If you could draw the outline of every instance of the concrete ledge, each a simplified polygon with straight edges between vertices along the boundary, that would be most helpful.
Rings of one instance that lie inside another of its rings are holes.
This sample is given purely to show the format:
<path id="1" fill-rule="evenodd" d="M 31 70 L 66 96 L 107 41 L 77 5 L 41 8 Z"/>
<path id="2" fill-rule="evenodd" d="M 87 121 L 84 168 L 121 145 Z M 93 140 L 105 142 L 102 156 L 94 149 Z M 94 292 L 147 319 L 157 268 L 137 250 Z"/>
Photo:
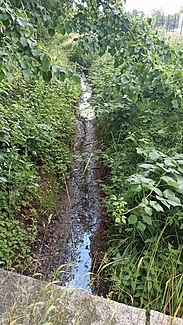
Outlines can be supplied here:
<path id="1" fill-rule="evenodd" d="M 96 296 L 91 295 L 68 287 L 61 287 L 52 283 L 44 282 L 25 276 L 20 275 L 16 273 L 10 272 L 0 269 L 0 325 L 6 325 L 10 324 L 21 325 L 92 325 L 146 325 L 146 310 L 132 307 Z M 183 320 L 176 318 L 171 324 L 172 318 L 155 311 L 151 311 L 150 316 L 150 325 L 183 325 Z"/>
<path id="2" fill-rule="evenodd" d="M 0 325 L 11 324 L 25 325 L 29 324 L 34 325 L 48 325 L 47 323 L 56 325 L 60 324 L 67 325 L 112 325 L 121 324 L 126 325 L 130 324 L 135 325 L 145 325 L 146 321 L 145 310 L 135 308 L 99 297 L 87 294 L 81 291 L 58 286 L 52 284 L 46 283 L 24 276 L 14 273 L 5 271 L 0 268 Z"/>
<path id="3" fill-rule="evenodd" d="M 156 311 L 150 311 L 150 324 L 148 325 L 183 325 L 183 319 L 178 318 L 174 318 L 169 316 Z"/>

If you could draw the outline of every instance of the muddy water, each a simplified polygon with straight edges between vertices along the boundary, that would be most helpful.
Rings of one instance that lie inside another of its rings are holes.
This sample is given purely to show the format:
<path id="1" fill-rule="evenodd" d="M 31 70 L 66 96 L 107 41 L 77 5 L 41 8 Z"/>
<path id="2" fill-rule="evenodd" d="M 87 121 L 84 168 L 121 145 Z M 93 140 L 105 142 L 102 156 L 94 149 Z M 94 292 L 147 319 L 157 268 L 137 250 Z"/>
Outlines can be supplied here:
<path id="1" fill-rule="evenodd" d="M 65 284 L 68 284 L 73 287 L 81 287 L 90 292 L 89 281 L 92 262 L 90 252 L 91 241 L 99 218 L 99 196 L 98 187 L 94 176 L 95 166 L 95 144 L 94 115 L 94 111 L 90 105 L 91 89 L 83 78 L 81 83 L 82 89 L 82 96 L 78 105 L 77 112 L 77 127 L 74 148 L 75 161 L 68 185 L 68 191 L 69 195 L 70 207 L 67 214 L 70 221 L 70 225 L 71 235 L 67 244 L 69 248 L 67 251 L 67 263 L 74 264 L 68 270 L 68 278 Z"/>

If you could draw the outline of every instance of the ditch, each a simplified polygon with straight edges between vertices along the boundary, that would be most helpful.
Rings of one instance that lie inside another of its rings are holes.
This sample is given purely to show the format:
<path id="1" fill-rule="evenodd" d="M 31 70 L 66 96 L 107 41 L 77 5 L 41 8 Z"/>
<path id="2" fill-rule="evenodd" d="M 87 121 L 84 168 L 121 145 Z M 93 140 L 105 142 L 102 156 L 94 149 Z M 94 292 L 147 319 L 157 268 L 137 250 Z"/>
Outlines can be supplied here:
<path id="1" fill-rule="evenodd" d="M 99 224 L 100 214 L 99 190 L 96 178 L 96 171 L 98 167 L 95 157 L 96 151 L 96 146 L 95 121 L 94 111 L 90 105 L 91 91 L 90 86 L 82 75 L 81 83 L 82 95 L 76 110 L 76 129 L 75 142 L 73 147 L 74 157 L 74 164 L 68 181 L 65 178 L 65 186 L 66 190 L 61 196 L 61 207 L 56 218 L 50 221 L 41 231 L 42 233 L 34 246 L 32 255 L 33 261 L 30 266 L 28 273 L 32 275 L 36 273 L 36 277 L 47 279 L 53 278 L 61 283 L 61 285 L 68 285 L 75 288 L 82 288 L 91 293 L 90 280 L 92 265 L 92 258 L 91 247 L 93 238 Z"/>

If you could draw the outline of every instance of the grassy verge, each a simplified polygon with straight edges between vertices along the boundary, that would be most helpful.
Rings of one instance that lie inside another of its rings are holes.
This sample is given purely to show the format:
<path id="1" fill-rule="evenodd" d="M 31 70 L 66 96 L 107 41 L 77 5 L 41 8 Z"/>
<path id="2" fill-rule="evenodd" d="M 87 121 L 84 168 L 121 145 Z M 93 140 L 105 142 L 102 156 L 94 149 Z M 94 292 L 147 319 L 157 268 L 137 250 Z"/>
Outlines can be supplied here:
<path id="1" fill-rule="evenodd" d="M 152 93 L 150 88 L 153 83 L 154 76 L 149 85 L 149 75 L 143 84 L 133 84 L 133 78 L 137 78 L 132 74 L 130 80 L 124 67 L 114 68 L 114 60 L 108 53 L 95 60 L 90 68 L 90 78 L 93 85 L 94 101 L 98 125 L 98 132 L 101 138 L 102 158 L 109 171 L 108 178 L 102 185 L 102 190 L 104 194 L 104 204 L 108 213 L 108 250 L 99 271 L 109 287 L 110 297 L 124 303 L 143 308 L 158 310 L 172 315 L 181 317 L 183 312 L 182 300 L 183 296 L 183 278 L 182 274 L 183 260 L 183 216 L 182 212 L 183 192 L 183 172 L 182 168 L 183 160 L 182 123 L 182 104 L 172 108 L 174 102 L 168 94 L 159 93 L 159 88 Z M 166 86 L 171 88 L 171 79 Z M 129 64 L 128 69 L 132 69 Z"/>

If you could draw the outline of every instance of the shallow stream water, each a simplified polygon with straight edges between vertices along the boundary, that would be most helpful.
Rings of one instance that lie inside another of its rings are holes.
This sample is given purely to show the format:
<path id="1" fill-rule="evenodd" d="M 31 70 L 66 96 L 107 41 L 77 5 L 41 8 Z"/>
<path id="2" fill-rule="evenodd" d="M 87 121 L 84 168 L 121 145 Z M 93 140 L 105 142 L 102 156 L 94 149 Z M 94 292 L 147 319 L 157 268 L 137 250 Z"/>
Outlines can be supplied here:
<path id="1" fill-rule="evenodd" d="M 82 288 L 91 293 L 89 284 L 92 264 L 91 249 L 91 243 L 99 221 L 100 212 L 99 195 L 98 187 L 95 176 L 96 162 L 95 156 L 96 146 L 95 128 L 94 125 L 95 120 L 94 111 L 90 105 L 91 89 L 83 77 L 81 82 L 82 90 L 82 95 L 77 107 L 76 114 L 76 134 L 73 149 L 75 159 L 69 180 L 65 182 L 66 188 L 66 193 L 62 193 L 61 204 L 57 217 L 44 229 L 41 225 L 41 232 L 32 252 L 33 262 L 28 272 L 29 275 L 40 274 L 46 279 L 53 278 L 59 280 L 60 284 L 78 288 Z"/>
<path id="2" fill-rule="evenodd" d="M 70 221 L 71 229 L 70 227 L 72 233 L 68 242 L 67 257 L 67 262 L 74 266 L 69 267 L 68 274 L 69 274 L 68 279 L 65 284 L 68 284 L 73 287 L 81 287 L 90 292 L 90 287 L 88 283 L 90 279 L 90 274 L 92 265 L 91 252 L 91 243 L 99 218 L 100 211 L 99 202 L 99 193 L 97 183 L 95 177 L 95 145 L 94 112 L 93 108 L 90 106 L 91 90 L 87 82 L 82 78 L 81 84 L 82 88 L 82 96 L 79 102 L 77 110 L 77 116 L 76 135 L 74 147 L 75 162 L 73 168 L 68 185 L 68 190 L 70 205 L 67 214 Z"/>

